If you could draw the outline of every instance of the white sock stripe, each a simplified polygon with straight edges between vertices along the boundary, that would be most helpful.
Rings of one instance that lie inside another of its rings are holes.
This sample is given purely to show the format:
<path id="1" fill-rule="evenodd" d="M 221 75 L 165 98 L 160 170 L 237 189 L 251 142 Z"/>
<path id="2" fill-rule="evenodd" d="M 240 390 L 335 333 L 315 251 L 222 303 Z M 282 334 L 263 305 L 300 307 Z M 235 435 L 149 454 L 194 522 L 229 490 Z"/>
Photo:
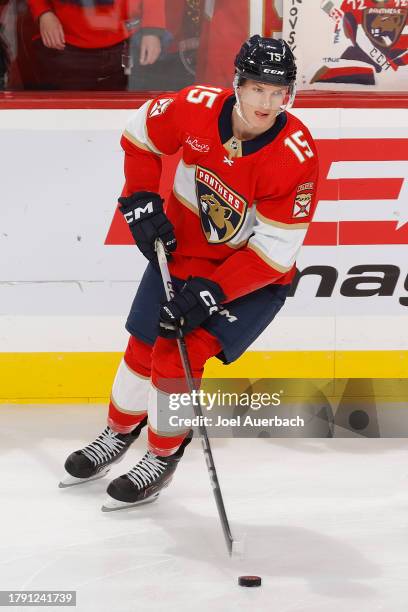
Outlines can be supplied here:
<path id="1" fill-rule="evenodd" d="M 146 408 L 150 384 L 150 378 L 143 378 L 132 371 L 122 359 L 117 371 L 112 388 L 112 399 L 115 406 L 124 412 L 137 413 L 143 412 Z"/>
<path id="2" fill-rule="evenodd" d="M 185 434 L 189 430 L 184 426 L 176 427 L 170 423 L 169 418 L 172 414 L 176 414 L 181 423 L 186 418 L 192 418 L 194 415 L 192 404 L 187 405 L 181 404 L 176 412 L 172 412 L 169 407 L 169 399 L 172 394 L 161 390 L 156 387 L 151 382 L 147 404 L 149 427 L 157 434 L 167 437 L 173 437 Z"/>

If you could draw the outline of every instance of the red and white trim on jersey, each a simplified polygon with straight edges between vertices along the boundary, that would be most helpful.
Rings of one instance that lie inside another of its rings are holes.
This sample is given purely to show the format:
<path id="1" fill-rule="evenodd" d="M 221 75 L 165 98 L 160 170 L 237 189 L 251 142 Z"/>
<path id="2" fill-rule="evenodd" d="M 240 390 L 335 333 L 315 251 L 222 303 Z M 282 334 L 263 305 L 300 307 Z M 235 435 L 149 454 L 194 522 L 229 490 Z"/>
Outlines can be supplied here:
<path id="1" fill-rule="evenodd" d="M 157 149 L 148 136 L 146 123 L 149 110 L 152 104 L 151 100 L 149 100 L 139 108 L 137 112 L 131 117 L 127 124 L 123 135 L 134 145 L 142 149 L 149 151 L 158 155 L 162 155 L 163 153 Z"/>
<path id="2" fill-rule="evenodd" d="M 178 201 L 199 217 L 199 213 L 198 204 L 195 186 L 196 165 L 186 165 L 183 160 L 180 160 L 176 170 L 174 181 L 173 192 Z"/>
<path id="3" fill-rule="evenodd" d="M 257 211 L 255 224 L 253 228 L 254 235 L 249 239 L 248 248 L 253 249 L 267 264 L 283 273 L 288 271 L 293 267 L 298 253 L 306 235 L 309 223 L 302 223 L 298 224 L 277 222 L 267 218 Z"/>

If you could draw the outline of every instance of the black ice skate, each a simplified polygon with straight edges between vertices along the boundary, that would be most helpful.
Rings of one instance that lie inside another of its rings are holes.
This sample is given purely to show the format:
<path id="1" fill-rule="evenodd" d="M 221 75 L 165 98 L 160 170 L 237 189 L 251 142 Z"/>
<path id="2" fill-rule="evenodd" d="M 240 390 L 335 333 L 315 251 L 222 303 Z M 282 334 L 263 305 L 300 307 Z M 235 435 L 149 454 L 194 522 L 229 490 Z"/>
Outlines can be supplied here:
<path id="1" fill-rule="evenodd" d="M 125 474 L 113 480 L 109 485 L 107 491 L 109 497 L 102 507 L 102 511 L 107 512 L 131 507 L 155 501 L 158 497 L 163 488 L 167 487 L 170 483 L 174 473 L 187 445 L 191 442 L 193 433 L 191 431 L 184 440 L 178 450 L 174 454 L 167 457 L 158 456 L 150 451 L 148 451 L 135 467 Z"/>
<path id="2" fill-rule="evenodd" d="M 139 436 L 142 429 L 147 423 L 147 417 L 145 417 L 130 434 L 123 434 L 115 433 L 108 425 L 105 429 L 96 439 L 96 440 L 87 446 L 70 454 L 65 463 L 65 469 L 70 475 L 59 483 L 60 488 L 68 487 L 101 478 L 109 472 L 113 464 L 120 461 L 130 446 Z"/>

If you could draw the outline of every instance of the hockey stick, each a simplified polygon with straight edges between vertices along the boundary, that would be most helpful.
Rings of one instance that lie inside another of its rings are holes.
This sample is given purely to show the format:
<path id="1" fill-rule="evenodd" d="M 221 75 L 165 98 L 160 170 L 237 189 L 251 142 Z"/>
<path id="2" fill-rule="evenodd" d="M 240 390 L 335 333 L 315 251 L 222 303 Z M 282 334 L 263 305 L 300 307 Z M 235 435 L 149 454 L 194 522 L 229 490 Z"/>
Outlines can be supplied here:
<path id="1" fill-rule="evenodd" d="M 226 512 L 211 449 L 210 443 L 205 425 L 203 425 L 203 415 L 200 403 L 198 401 L 193 403 L 194 412 L 199 422 L 198 430 L 215 499 L 220 520 L 229 554 L 232 555 L 236 553 L 241 554 L 240 543 L 233 539 Z M 175 292 L 168 268 L 166 253 L 162 241 L 157 239 L 155 245 L 156 252 L 167 299 L 169 300 L 174 296 Z M 186 378 L 187 383 L 190 395 L 194 390 L 194 381 L 185 341 L 182 330 L 178 329 L 179 336 L 177 341 L 181 359 Z"/>

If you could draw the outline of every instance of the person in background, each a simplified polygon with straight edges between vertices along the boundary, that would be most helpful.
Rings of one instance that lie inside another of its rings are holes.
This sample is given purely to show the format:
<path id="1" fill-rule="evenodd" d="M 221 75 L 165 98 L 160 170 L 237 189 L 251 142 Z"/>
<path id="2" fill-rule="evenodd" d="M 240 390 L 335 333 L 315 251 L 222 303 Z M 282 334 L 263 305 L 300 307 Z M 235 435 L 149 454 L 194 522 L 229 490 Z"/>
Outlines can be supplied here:
<path id="1" fill-rule="evenodd" d="M 256 33 L 260 33 L 266 37 L 277 37 L 282 31 L 283 0 L 201 0 L 201 31 L 197 62 L 196 83 L 210 83 L 215 86 L 226 87 L 230 85 L 230 67 L 234 59 L 234 51 L 239 45 L 242 40 Z"/>
<path id="2" fill-rule="evenodd" d="M 7 7 L 8 0 L 0 0 L 0 90 L 4 90 L 6 88 L 7 76 L 10 60 L 8 45 L 4 33 L 3 16 Z"/>
<path id="3" fill-rule="evenodd" d="M 140 66 L 132 71 L 128 86 L 129 90 L 173 90 L 177 91 L 193 83 L 195 79 L 196 60 L 199 43 L 200 23 L 200 8 L 201 0 L 166 0 L 165 4 L 166 20 L 166 33 L 161 56 L 154 66 Z M 138 57 L 139 53 L 140 35 L 136 34 L 130 41 L 132 57 Z"/>
<path id="4" fill-rule="evenodd" d="M 121 90 L 126 88 L 128 75 L 131 70 L 131 60 L 128 39 L 138 31 L 141 35 L 139 62 L 142 66 L 153 65 L 161 54 L 161 40 L 165 26 L 165 0 L 96 0 L 92 3 L 88 0 L 28 0 L 31 12 L 38 25 L 38 31 L 34 42 L 40 87 L 46 89 L 79 90 Z"/>

